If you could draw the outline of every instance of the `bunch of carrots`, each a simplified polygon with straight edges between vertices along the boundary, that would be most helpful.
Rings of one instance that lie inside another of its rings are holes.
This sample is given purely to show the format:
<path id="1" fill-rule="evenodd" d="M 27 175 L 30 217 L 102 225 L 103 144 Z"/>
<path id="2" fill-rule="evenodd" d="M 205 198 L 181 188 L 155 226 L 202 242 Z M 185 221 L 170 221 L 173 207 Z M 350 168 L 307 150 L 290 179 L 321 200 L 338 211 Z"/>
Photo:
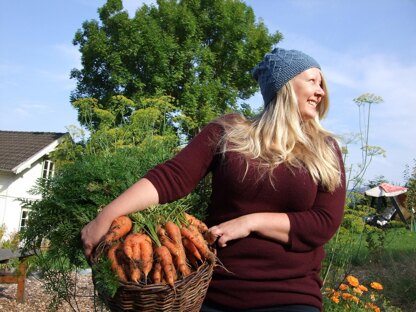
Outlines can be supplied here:
<path id="1" fill-rule="evenodd" d="M 120 282 L 130 282 L 146 284 L 167 284 L 173 287 L 176 281 L 189 275 L 206 261 L 215 262 L 215 255 L 204 237 L 208 234 L 208 227 L 200 220 L 183 211 L 180 216 L 176 215 L 174 219 L 162 218 L 147 218 L 139 213 L 128 216 L 120 216 L 114 220 L 108 232 L 99 246 L 111 263 L 111 268 Z"/>

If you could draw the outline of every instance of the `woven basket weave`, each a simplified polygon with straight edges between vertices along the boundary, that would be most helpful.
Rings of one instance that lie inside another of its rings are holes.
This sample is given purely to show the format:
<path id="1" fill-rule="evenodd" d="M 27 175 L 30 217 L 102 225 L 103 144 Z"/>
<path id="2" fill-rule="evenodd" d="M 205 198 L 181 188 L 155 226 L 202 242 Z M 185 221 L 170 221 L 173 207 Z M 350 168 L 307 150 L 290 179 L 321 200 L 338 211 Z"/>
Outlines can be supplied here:
<path id="1" fill-rule="evenodd" d="M 135 283 L 122 283 L 118 289 L 116 294 L 113 298 L 98 294 L 112 312 L 127 311 L 153 312 L 160 311 L 185 312 L 199 312 L 206 294 L 212 276 L 214 264 L 207 261 L 199 267 L 198 270 L 192 273 L 184 279 L 176 281 L 173 288 L 168 285 L 143 285 Z"/>

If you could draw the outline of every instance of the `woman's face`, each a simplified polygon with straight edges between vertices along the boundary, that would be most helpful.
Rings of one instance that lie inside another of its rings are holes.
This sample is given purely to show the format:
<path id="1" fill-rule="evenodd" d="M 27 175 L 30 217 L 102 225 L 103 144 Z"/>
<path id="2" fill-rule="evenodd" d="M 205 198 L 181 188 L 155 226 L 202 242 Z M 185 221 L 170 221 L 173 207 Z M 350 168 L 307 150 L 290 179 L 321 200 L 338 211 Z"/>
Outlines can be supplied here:
<path id="1" fill-rule="evenodd" d="M 299 109 L 300 114 L 303 121 L 305 121 L 314 118 L 319 114 L 317 108 L 325 94 L 324 90 L 322 88 L 322 82 L 321 73 L 318 68 L 311 68 L 299 74 L 292 79 L 292 86 L 297 97 Z"/>

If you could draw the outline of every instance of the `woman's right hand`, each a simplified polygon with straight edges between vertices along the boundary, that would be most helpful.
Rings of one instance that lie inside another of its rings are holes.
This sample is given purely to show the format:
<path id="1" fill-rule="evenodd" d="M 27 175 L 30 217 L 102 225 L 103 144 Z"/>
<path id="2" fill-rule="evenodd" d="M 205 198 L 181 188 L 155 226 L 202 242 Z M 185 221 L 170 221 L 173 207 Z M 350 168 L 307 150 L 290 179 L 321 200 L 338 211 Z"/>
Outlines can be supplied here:
<path id="1" fill-rule="evenodd" d="M 93 250 L 98 244 L 102 239 L 109 229 L 111 224 L 112 223 L 104 222 L 97 217 L 87 224 L 81 231 L 81 238 L 83 245 L 85 255 L 87 259 L 90 259 Z"/>
<path id="2" fill-rule="evenodd" d="M 150 181 L 144 178 L 142 178 L 105 207 L 97 216 L 97 217 L 84 227 L 81 232 L 81 239 L 83 243 L 84 251 L 85 256 L 89 259 L 95 246 L 100 242 L 109 229 L 113 220 L 122 215 L 127 215 L 133 212 L 140 211 L 146 208 L 159 203 L 158 193 L 156 189 Z"/>

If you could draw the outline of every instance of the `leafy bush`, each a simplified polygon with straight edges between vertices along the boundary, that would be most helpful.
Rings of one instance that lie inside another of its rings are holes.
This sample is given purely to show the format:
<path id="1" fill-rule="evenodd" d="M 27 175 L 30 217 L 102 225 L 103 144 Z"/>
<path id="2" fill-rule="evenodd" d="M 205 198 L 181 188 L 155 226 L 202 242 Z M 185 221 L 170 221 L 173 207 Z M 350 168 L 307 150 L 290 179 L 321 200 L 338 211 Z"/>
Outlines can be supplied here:
<path id="1" fill-rule="evenodd" d="M 86 265 L 80 239 L 80 229 L 96 216 L 99 210 L 119 195 L 140 178 L 152 167 L 156 164 L 164 161 L 172 155 L 172 149 L 163 144 L 154 143 L 141 146 L 119 149 L 110 154 L 87 155 L 81 159 L 63 166 L 51 181 L 40 181 L 34 192 L 43 195 L 43 199 L 24 203 L 31 211 L 30 217 L 27 229 L 22 234 L 25 248 L 36 249 L 40 248 L 43 239 L 50 240 L 50 249 L 58 248 L 63 251 L 63 255 L 69 259 L 71 264 L 78 266 Z"/>
<path id="2" fill-rule="evenodd" d="M 171 157 L 175 151 L 174 145 L 155 136 L 153 140 L 149 138 L 138 147 L 128 147 L 117 149 L 112 153 L 89 154 L 70 163 L 64 163 L 54 177 L 48 181 L 40 180 L 32 193 L 42 194 L 42 199 L 33 201 L 24 201 L 24 205 L 31 210 L 28 226 L 21 234 L 24 250 L 38 250 L 37 257 L 34 263 L 42 276 L 47 290 L 53 297 L 50 308 L 54 310 L 58 309 L 60 301 L 64 300 L 76 308 L 76 281 L 71 273 L 88 266 L 83 251 L 80 235 L 81 229 L 96 216 L 99 211 L 144 175 L 149 169 Z M 46 239 L 48 246 L 46 251 L 42 248 Z"/>

